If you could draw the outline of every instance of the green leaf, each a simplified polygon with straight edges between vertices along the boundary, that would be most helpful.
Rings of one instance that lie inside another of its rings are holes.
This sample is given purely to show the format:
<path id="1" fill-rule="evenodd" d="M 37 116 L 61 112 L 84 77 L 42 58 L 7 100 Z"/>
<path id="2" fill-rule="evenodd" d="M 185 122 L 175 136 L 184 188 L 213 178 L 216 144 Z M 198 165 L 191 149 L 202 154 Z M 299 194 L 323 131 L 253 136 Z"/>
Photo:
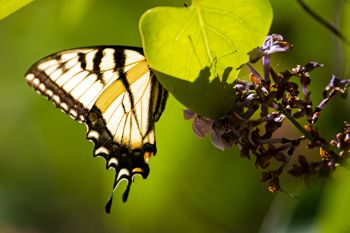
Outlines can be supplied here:
<path id="1" fill-rule="evenodd" d="M 256 47 L 261 45 L 268 32 L 272 19 L 272 11 L 268 0 L 193 0 L 190 7 L 158 7 L 145 12 L 140 21 L 140 28 L 145 54 L 150 66 L 155 72 L 161 83 L 181 102 L 187 107 L 202 115 L 217 118 L 225 114 L 231 109 L 234 96 L 231 83 L 238 75 L 237 68 L 248 60 L 247 53 Z"/>
<path id="2" fill-rule="evenodd" d="M 31 0 L 0 0 L 0 20 L 4 18 L 18 10 L 33 1 Z"/>

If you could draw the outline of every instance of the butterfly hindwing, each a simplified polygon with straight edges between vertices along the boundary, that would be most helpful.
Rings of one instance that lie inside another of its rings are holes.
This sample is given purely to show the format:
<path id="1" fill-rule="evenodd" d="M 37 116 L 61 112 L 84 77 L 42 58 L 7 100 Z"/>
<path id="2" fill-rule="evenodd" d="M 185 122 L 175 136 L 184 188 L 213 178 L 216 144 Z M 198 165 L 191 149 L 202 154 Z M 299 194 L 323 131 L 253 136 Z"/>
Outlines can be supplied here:
<path id="1" fill-rule="evenodd" d="M 108 46 L 101 46 L 97 47 L 85 48 L 68 50 L 53 54 L 39 61 L 30 68 L 26 75 L 27 82 L 40 94 L 47 97 L 59 108 L 79 122 L 84 122 L 88 127 L 87 138 L 95 143 L 93 155 L 106 158 L 106 169 L 113 168 L 117 171 L 113 189 L 123 180 L 127 180 L 128 184 L 122 200 L 126 201 L 132 180 L 136 174 L 140 174 L 143 178 L 147 177 L 149 172 L 148 159 L 156 153 L 156 147 L 154 131 L 154 122 L 158 120 L 164 109 L 167 97 L 167 91 L 163 88 L 149 68 L 141 49 L 130 47 Z M 107 205 L 106 209 L 109 213 L 111 198 Z"/>

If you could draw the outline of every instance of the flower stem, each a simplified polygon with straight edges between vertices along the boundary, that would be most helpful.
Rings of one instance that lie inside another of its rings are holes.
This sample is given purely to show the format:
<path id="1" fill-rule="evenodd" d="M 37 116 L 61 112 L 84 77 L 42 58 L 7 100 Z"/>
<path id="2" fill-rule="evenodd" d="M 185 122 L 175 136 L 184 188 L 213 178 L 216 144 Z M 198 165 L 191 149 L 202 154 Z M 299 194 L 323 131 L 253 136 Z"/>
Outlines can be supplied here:
<path id="1" fill-rule="evenodd" d="M 312 141 L 314 139 L 308 131 L 304 129 L 304 127 L 297 122 L 295 118 L 287 111 L 278 103 L 277 102 L 273 102 L 279 106 L 279 109 L 290 121 L 305 137 L 306 138 Z"/>

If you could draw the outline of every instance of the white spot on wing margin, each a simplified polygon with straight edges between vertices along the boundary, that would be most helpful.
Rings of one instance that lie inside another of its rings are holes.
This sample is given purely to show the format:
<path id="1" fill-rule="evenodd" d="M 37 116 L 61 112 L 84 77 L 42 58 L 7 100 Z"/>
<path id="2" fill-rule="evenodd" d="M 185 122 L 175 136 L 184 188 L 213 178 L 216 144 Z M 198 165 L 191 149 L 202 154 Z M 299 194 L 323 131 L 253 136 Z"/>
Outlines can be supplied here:
<path id="1" fill-rule="evenodd" d="M 106 148 L 102 146 L 100 147 L 97 149 L 96 149 L 94 154 L 96 155 L 99 154 L 109 154 L 109 150 Z"/>

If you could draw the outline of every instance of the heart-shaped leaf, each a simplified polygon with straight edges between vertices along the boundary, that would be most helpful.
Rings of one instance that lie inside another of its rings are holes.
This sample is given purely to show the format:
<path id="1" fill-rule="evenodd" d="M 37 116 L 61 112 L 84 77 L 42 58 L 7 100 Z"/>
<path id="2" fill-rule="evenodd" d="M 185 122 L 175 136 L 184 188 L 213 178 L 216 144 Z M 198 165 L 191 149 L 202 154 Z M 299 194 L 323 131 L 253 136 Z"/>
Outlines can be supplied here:
<path id="1" fill-rule="evenodd" d="M 272 11 L 268 0 L 193 0 L 190 7 L 158 7 L 145 12 L 140 21 L 140 28 L 145 54 L 150 66 L 155 72 L 161 83 L 183 104 L 201 115 L 217 118 L 228 112 L 232 106 L 234 99 L 231 82 L 236 78 L 238 73 L 237 68 L 248 60 L 247 53 L 262 43 L 268 32 L 272 19 Z"/>

